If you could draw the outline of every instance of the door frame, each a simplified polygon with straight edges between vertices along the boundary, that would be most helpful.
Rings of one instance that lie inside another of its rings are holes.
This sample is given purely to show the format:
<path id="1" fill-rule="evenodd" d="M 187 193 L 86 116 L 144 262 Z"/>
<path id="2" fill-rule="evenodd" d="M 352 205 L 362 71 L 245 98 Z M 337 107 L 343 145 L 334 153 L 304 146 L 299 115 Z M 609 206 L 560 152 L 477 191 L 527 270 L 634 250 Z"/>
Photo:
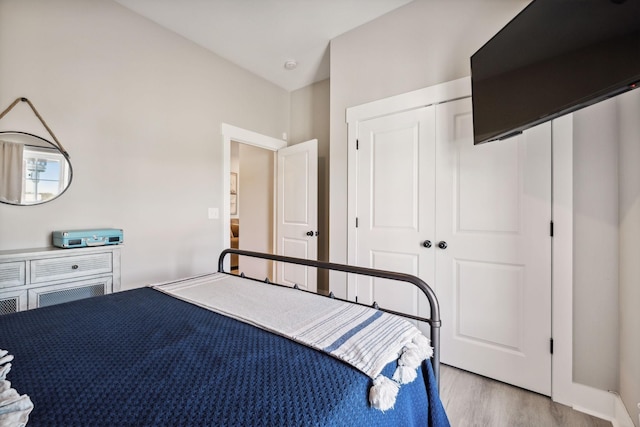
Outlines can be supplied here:
<path id="1" fill-rule="evenodd" d="M 228 190 L 230 185 L 231 159 L 231 141 L 235 141 L 241 143 L 276 152 L 280 149 L 287 146 L 287 142 L 282 140 L 224 123 L 222 123 L 221 128 L 223 151 L 222 180 L 222 223 L 223 229 L 221 247 L 226 249 L 229 245 L 230 239 L 230 194 Z M 230 261 L 230 257 L 226 257 L 224 261 L 224 265 L 225 271 L 229 269 Z M 276 205 L 275 200 L 273 206 L 274 229 L 275 229 Z M 275 233 L 273 233 L 273 238 L 272 247 L 275 248 Z M 274 178 L 274 199 L 275 197 L 276 183 Z M 276 159 L 274 155 L 274 169 L 276 166 Z"/>
<path id="2" fill-rule="evenodd" d="M 573 115 L 568 114 L 552 121 L 552 219 L 554 223 L 554 236 L 552 240 L 552 292 L 551 321 L 554 344 L 551 369 L 551 398 L 555 401 L 606 420 L 615 421 L 619 416 L 621 402 L 614 394 L 573 382 L 573 212 Z M 348 130 L 347 187 L 348 191 L 347 216 L 347 255 L 349 265 L 356 262 L 356 202 L 357 198 L 356 175 L 357 171 L 356 152 L 357 131 L 359 122 L 408 110 L 471 96 L 471 81 L 469 76 L 460 79 L 348 108 L 346 112 L 346 119 Z M 347 278 L 347 299 L 354 299 L 356 292 L 355 280 Z"/>

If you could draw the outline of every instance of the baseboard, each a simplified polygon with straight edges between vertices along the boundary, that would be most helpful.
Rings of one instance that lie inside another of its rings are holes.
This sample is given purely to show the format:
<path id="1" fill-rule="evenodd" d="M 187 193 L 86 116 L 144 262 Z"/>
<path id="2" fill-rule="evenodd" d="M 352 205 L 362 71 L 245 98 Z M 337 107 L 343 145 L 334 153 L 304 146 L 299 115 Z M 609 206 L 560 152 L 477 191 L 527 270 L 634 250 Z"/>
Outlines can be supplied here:
<path id="1" fill-rule="evenodd" d="M 613 427 L 634 427 L 634 424 L 619 395 L 615 393 L 601 390 L 575 383 L 573 385 L 574 395 L 572 408 L 576 410 L 611 422 Z"/>
<path id="2" fill-rule="evenodd" d="M 635 427 L 631 417 L 619 395 L 615 395 L 615 419 L 616 420 L 612 421 L 613 427 Z"/>

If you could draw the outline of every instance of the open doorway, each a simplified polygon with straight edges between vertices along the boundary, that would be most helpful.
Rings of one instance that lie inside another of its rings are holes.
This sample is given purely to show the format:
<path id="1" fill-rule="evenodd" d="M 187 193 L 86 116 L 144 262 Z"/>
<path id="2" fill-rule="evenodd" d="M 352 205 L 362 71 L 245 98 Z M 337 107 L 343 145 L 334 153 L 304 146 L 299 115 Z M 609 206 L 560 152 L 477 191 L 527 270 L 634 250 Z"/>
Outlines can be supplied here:
<path id="1" fill-rule="evenodd" d="M 229 247 L 259 252 L 274 253 L 274 155 L 274 151 L 232 140 L 230 146 L 230 190 L 229 194 L 230 234 Z M 251 277 L 258 278 L 267 278 L 273 282 L 273 266 L 271 261 L 242 257 L 231 255 L 231 271 L 237 274 L 242 272 Z"/>
<path id="2" fill-rule="evenodd" d="M 264 169 L 261 165 L 252 166 L 268 153 L 272 158 L 269 168 L 274 171 L 275 165 L 274 154 L 288 145 L 285 141 L 223 123 L 220 128 L 223 138 L 223 214 L 222 244 L 225 248 L 237 243 L 239 249 L 254 250 L 275 253 L 274 233 L 275 229 L 274 210 L 275 177 L 263 180 L 261 185 L 255 186 L 251 183 L 258 180 L 258 176 L 253 174 L 253 169 Z M 257 278 L 274 277 L 273 267 L 265 261 L 253 266 L 247 259 L 226 257 L 224 268 L 229 272 L 231 265 L 238 266 L 238 273 L 244 272 L 247 276 Z M 232 242 L 231 237 L 232 218 L 237 224 L 237 241 Z M 237 179 L 235 198 L 231 195 L 232 171 L 236 174 L 235 179 Z M 258 202 L 269 194 L 270 206 L 255 207 Z M 269 190 L 256 196 L 257 188 L 268 185 Z M 263 234 L 267 233 L 271 237 L 268 243 Z M 263 218 L 253 222 L 253 215 Z M 263 228 L 256 230 L 256 224 L 262 224 Z M 236 153 L 232 158 L 232 145 Z M 260 150 L 254 153 L 252 149 Z M 264 221 L 270 221 L 266 226 Z M 231 205 L 235 200 L 235 206 Z"/>
<path id="3" fill-rule="evenodd" d="M 221 127 L 223 138 L 223 217 L 222 244 L 227 247 L 231 246 L 231 235 L 238 236 L 237 244 L 239 249 L 272 253 L 285 256 L 312 259 L 317 259 L 317 238 L 318 234 L 317 179 L 317 140 L 310 140 L 288 147 L 285 141 L 280 140 L 223 123 Z M 315 292 L 317 288 L 317 274 L 310 267 L 294 268 L 274 268 L 273 263 L 263 260 L 253 260 L 263 265 L 250 263 L 240 257 L 232 261 L 238 272 L 257 279 L 267 278 L 279 283 L 298 286 Z M 237 142 L 237 165 L 232 171 L 231 146 Z M 232 219 L 237 220 L 237 235 L 231 232 Z M 229 272 L 231 257 L 227 257 L 223 267 Z M 231 190 L 232 176 L 237 182 L 234 195 Z M 257 184 L 253 187 L 247 187 L 250 180 Z M 266 202 L 258 205 L 261 200 Z M 271 238 L 264 238 L 265 234 Z"/>

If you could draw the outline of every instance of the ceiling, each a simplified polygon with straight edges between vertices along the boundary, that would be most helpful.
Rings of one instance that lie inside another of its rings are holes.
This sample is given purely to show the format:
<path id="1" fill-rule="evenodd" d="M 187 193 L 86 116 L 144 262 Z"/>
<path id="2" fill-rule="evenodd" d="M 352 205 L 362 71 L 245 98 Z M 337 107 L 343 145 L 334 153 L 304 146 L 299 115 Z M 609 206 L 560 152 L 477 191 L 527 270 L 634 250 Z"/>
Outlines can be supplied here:
<path id="1" fill-rule="evenodd" d="M 289 91 L 295 90 L 329 77 L 329 41 L 336 37 L 412 1 L 408 0 L 114 0 L 122 5 L 213 52 L 235 64 Z M 294 70 L 285 70 L 284 63 L 291 60 L 298 62 Z"/>

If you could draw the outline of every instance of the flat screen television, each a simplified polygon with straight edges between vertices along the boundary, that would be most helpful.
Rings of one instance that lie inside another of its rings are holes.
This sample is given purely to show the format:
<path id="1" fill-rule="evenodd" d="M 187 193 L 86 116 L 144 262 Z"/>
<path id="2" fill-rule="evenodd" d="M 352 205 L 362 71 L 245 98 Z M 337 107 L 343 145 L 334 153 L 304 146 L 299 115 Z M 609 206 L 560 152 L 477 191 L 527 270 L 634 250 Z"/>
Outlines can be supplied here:
<path id="1" fill-rule="evenodd" d="M 471 70 L 474 140 L 475 144 L 507 138 L 530 127 L 634 88 L 640 84 L 640 0 L 534 0 L 471 57 Z"/>

